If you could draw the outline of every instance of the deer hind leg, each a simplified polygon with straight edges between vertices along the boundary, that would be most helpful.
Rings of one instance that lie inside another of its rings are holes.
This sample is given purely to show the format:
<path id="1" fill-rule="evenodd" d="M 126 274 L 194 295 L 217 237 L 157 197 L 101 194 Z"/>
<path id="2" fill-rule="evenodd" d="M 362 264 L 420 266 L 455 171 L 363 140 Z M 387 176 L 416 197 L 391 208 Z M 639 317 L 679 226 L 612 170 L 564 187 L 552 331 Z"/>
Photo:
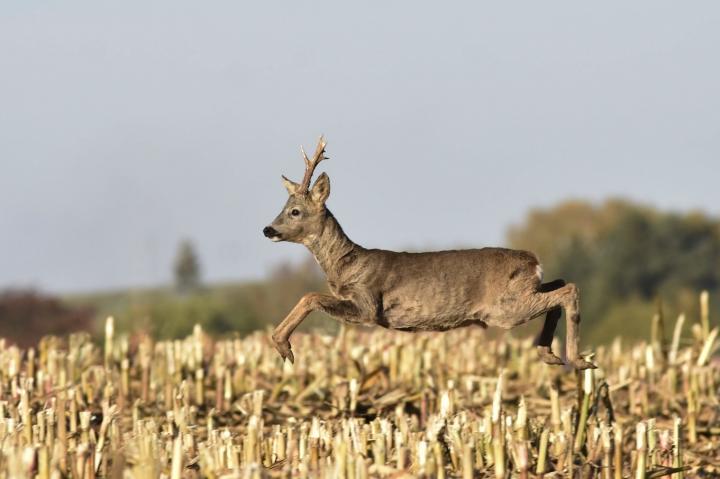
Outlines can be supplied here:
<path id="1" fill-rule="evenodd" d="M 555 330 L 562 313 L 561 307 L 557 307 L 547 311 L 544 323 L 541 331 L 535 341 L 538 355 L 543 362 L 553 365 L 560 365 L 564 364 L 563 360 L 554 354 L 551 348 Z M 559 279 L 554 281 L 542 284 L 538 290 L 545 292 L 554 291 L 566 285 L 565 280 Z"/>
<path id="2" fill-rule="evenodd" d="M 541 287 L 536 295 L 535 307 L 538 314 L 545 312 L 552 319 L 551 313 L 558 316 L 558 308 L 563 308 L 566 316 L 566 356 L 569 363 L 577 369 L 596 368 L 593 364 L 580 357 L 578 352 L 579 346 L 579 325 L 580 321 L 579 300 L 579 291 L 576 285 L 569 283 L 550 291 L 544 293 Z M 544 325 L 540 338 L 545 341 L 544 347 L 549 344 L 546 340 L 552 341 L 552 334 L 543 335 L 546 331 L 555 330 L 552 323 Z M 554 319 L 555 325 L 558 319 Z"/>
<path id="3" fill-rule="evenodd" d="M 275 347 L 283 358 L 294 362 L 294 355 L 292 351 L 289 339 L 293 332 L 312 311 L 319 310 L 325 312 L 330 315 L 339 318 L 349 318 L 357 315 L 357 308 L 352 301 L 338 299 L 331 295 L 315 293 L 309 293 L 304 295 L 282 322 L 275 328 L 272 334 L 272 340 Z"/>
<path id="4" fill-rule="evenodd" d="M 564 361 L 552 352 L 552 342 L 554 331 L 563 311 L 558 307 L 547 312 L 544 324 L 537 343 L 537 352 L 540 359 L 544 362 L 551 365 L 563 365 Z M 544 339 L 549 336 L 549 339 Z"/>

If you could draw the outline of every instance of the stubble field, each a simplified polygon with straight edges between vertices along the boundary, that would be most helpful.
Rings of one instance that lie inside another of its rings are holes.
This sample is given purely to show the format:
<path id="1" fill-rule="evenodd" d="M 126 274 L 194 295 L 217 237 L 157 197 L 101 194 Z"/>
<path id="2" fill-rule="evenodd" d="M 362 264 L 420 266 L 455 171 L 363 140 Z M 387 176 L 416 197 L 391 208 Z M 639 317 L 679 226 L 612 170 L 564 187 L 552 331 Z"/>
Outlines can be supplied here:
<path id="1" fill-rule="evenodd" d="M 710 331 L 706 319 L 692 326 L 692 334 L 681 338 L 682 324 L 668 324 L 668 339 L 662 337 L 662 318 L 654 318 L 651 337 L 645 343 L 625 344 L 619 339 L 609 346 L 596 348 L 593 359 L 600 369 L 577 372 L 539 362 L 531 341 L 505 337 L 491 340 L 481 329 L 465 329 L 439 334 L 411 334 L 379 330 L 344 330 L 336 337 L 298 333 L 292 339 L 296 362 L 283 364 L 264 331 L 239 339 L 212 340 L 197 327 L 193 335 L 180 340 L 157 342 L 146 336 L 119 337 L 108 320 L 104 345 L 96 345 L 84 334 L 63 338 L 45 338 L 31 351 L 0 344 L 0 477 L 35 478 L 277 477 L 390 478 L 415 477 L 716 477 L 720 472 L 720 433 L 718 393 L 720 369 L 713 361 L 717 329 Z"/>

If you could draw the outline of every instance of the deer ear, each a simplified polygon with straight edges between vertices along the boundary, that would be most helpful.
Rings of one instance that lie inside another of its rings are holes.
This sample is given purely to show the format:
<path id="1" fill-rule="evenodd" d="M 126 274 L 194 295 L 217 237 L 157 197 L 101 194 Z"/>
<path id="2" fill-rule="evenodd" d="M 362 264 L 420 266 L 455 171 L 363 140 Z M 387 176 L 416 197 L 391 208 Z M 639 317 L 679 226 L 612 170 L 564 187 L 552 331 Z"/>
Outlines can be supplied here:
<path id="1" fill-rule="evenodd" d="M 316 203 L 322 205 L 324 204 L 329 196 L 330 192 L 330 182 L 329 178 L 327 174 L 323 172 L 318 178 L 315 182 L 311 190 L 310 195 L 312 200 Z"/>
<path id="2" fill-rule="evenodd" d="M 294 195 L 297 191 L 300 185 L 290 180 L 283 175 L 282 177 L 283 183 L 285 187 L 289 194 L 290 195 Z"/>

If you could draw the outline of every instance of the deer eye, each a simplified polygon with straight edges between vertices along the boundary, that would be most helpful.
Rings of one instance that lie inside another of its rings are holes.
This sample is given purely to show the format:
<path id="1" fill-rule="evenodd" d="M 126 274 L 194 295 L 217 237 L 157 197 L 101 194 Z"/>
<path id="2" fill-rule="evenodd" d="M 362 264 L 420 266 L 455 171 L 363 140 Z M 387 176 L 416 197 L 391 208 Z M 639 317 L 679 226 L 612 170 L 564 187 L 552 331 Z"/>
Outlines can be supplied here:
<path id="1" fill-rule="evenodd" d="M 290 213 L 293 217 L 295 217 L 299 216 L 301 212 L 300 211 L 298 208 L 293 208 Z"/>

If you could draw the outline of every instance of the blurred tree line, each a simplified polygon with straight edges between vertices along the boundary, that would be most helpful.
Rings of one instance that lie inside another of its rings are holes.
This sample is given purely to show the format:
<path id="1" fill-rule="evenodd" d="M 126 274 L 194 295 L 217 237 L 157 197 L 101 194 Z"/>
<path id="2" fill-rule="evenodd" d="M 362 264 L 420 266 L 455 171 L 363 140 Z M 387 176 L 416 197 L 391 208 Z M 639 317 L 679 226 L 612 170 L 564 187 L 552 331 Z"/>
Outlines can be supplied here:
<path id="1" fill-rule="evenodd" d="M 276 324 L 283 319 L 304 293 L 311 291 L 324 291 L 326 287 L 322 273 L 314 261 L 310 258 L 299 265 L 283 264 L 277 266 L 265 280 L 204 285 L 197 283 L 191 288 L 176 281 L 174 287 L 111 292 L 75 296 L 68 299 L 76 305 L 90 304 L 95 308 L 97 320 L 97 333 L 101 332 L 100 324 L 104 318 L 111 315 L 115 317 L 117 330 L 121 332 L 143 332 L 158 338 L 176 338 L 190 334 L 195 323 L 202 325 L 204 330 L 216 335 L 244 334 Z M 334 321 L 324 321 L 321 314 L 314 314 L 303 328 L 320 328 L 332 333 L 337 328 Z"/>
<path id="2" fill-rule="evenodd" d="M 510 229 L 508 239 L 510 246 L 535 251 L 543 263 L 546 281 L 559 278 L 578 284 L 580 289 L 583 338 L 599 342 L 608 340 L 619 334 L 631 337 L 647 337 L 651 319 L 661 299 L 665 313 L 676 314 L 684 312 L 695 316 L 698 312 L 698 292 L 704 289 L 710 291 L 716 304 L 720 282 L 720 221 L 699 212 L 666 212 L 620 199 L 612 199 L 601 204 L 579 201 L 566 201 L 552 208 L 531 211 L 523 224 Z"/>
<path id="3" fill-rule="evenodd" d="M 0 338 L 7 338 L 12 342 L 22 347 L 29 347 L 37 344 L 37 340 L 43 335 L 56 334 L 66 334 L 72 332 L 93 330 L 94 322 L 94 310 L 87 306 L 70 306 L 59 299 L 30 290 L 8 290 L 0 293 Z"/>
<path id="4" fill-rule="evenodd" d="M 660 297 L 669 323 L 679 312 L 686 312 L 691 320 L 698 315 L 698 291 L 705 289 L 711 291 L 711 305 L 718 305 L 720 285 L 720 220 L 698 212 L 667 212 L 616 198 L 600 204 L 583 201 L 567 201 L 550 208 L 530 211 L 524 222 L 508 231 L 508 246 L 534 251 L 543 262 L 546 282 L 559 277 L 578 284 L 581 292 L 582 337 L 585 344 L 607 341 L 619 334 L 628 337 L 647 337 L 650 329 L 650 319 L 657 310 Z M 324 276 L 312 258 L 298 265 L 281 264 L 263 281 L 202 285 L 200 258 L 191 241 L 182 241 L 173 265 L 174 287 L 87 294 L 60 299 L 30 291 L 10 291 L 0 295 L 0 335 L 24 345 L 32 344 L 43 334 L 61 334 L 75 330 L 103 330 L 99 326 L 107 315 L 114 315 L 119 330 L 145 332 L 159 338 L 179 337 L 190 333 L 197 322 L 212 334 L 240 334 L 279 323 L 306 291 L 326 291 Z M 314 312 L 303 325 L 305 329 L 319 327 L 329 332 L 337 329 L 337 323 Z M 530 335 L 540 327 L 541 321 L 533 321 L 523 330 Z M 557 335 L 562 334 L 563 321 Z"/>

